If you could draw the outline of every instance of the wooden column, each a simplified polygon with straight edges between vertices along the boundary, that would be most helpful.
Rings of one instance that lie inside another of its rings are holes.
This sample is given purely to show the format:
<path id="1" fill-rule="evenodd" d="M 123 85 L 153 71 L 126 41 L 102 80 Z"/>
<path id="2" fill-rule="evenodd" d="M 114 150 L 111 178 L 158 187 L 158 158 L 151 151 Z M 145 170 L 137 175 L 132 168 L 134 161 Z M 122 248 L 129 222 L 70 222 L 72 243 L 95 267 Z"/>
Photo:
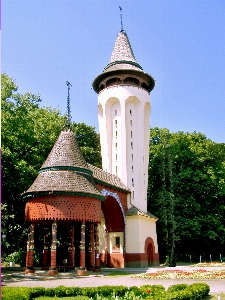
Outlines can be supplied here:
<path id="1" fill-rule="evenodd" d="M 82 222 L 81 227 L 81 233 L 80 250 L 80 267 L 77 271 L 77 274 L 80 275 L 85 275 L 87 272 L 85 264 L 85 222 Z"/>
<path id="2" fill-rule="evenodd" d="M 54 276 L 54 275 L 58 274 L 58 271 L 56 267 L 56 262 L 57 246 L 57 222 L 55 219 L 52 223 L 52 236 L 51 253 L 51 265 L 48 272 L 49 274 Z"/>
<path id="3" fill-rule="evenodd" d="M 101 272 L 100 265 L 100 260 L 99 245 L 99 239 L 98 224 L 95 224 L 94 228 L 95 226 L 95 263 L 94 272 Z"/>
<path id="4" fill-rule="evenodd" d="M 105 267 L 108 267 L 108 231 L 109 230 L 105 229 L 105 259 L 104 263 Z"/>
<path id="5" fill-rule="evenodd" d="M 75 269 L 75 255 L 74 238 L 74 225 L 71 225 L 69 231 L 69 236 L 70 240 L 68 248 L 68 265 L 72 267 L 72 269 Z"/>
<path id="6" fill-rule="evenodd" d="M 44 270 L 48 268 L 48 256 L 49 248 L 48 250 L 49 241 L 48 228 L 44 228 L 44 246 L 42 260 L 42 268 L 40 269 Z"/>
<path id="7" fill-rule="evenodd" d="M 34 248 L 34 223 L 30 224 L 28 236 L 27 246 L 26 261 L 26 266 L 25 273 L 33 273 L 36 271 L 33 268 L 34 249 Z"/>
<path id="8" fill-rule="evenodd" d="M 89 227 L 89 246 L 88 251 L 89 257 L 88 266 L 88 270 L 92 270 L 93 272 L 94 266 L 94 254 L 95 256 L 94 249 L 94 224 L 90 224 Z"/>

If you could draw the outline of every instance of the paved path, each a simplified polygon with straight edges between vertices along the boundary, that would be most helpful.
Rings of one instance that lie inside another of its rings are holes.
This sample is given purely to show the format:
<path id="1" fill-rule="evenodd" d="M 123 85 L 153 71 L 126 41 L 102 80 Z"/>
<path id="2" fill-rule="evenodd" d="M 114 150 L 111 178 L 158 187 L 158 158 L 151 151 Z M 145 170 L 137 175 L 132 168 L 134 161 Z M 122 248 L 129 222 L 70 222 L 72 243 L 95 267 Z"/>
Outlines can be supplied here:
<path id="1" fill-rule="evenodd" d="M 72 272 L 66 274 L 64 273 L 60 273 L 60 279 L 56 277 L 37 276 L 38 272 L 37 272 L 36 276 L 32 276 L 22 275 L 22 272 L 17 272 L 11 273 L 3 272 L 2 277 L 2 286 L 13 286 L 42 287 L 56 287 L 60 285 L 67 286 L 90 287 L 106 285 L 122 285 L 130 287 L 131 286 L 140 286 L 146 284 L 152 285 L 157 284 L 163 285 L 167 289 L 171 285 L 175 284 L 184 283 L 190 284 L 192 283 L 203 282 L 207 283 L 210 287 L 210 293 L 217 293 L 221 292 L 225 293 L 225 279 L 219 279 L 215 280 L 207 279 L 165 279 L 155 279 L 133 278 L 129 275 L 123 276 L 107 276 L 108 270 L 104 269 L 103 274 L 86 276 L 77 276 Z M 144 273 L 148 269 L 134 269 L 133 273 Z M 123 272 L 127 270 L 131 273 L 132 269 L 123 269 Z M 156 268 L 153 269 L 156 271 Z"/>

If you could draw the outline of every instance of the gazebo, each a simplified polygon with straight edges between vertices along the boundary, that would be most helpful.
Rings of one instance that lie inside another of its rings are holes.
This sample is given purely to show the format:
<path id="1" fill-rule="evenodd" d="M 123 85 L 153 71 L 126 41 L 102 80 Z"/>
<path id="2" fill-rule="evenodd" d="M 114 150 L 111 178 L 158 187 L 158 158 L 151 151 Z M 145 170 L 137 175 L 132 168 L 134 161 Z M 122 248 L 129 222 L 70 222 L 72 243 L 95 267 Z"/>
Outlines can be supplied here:
<path id="1" fill-rule="evenodd" d="M 78 274 L 85 274 L 88 269 L 95 271 L 99 271 L 99 244 L 98 225 L 101 221 L 101 204 L 105 198 L 98 189 L 93 179 L 92 172 L 88 166 L 81 152 L 73 132 L 68 128 L 60 132 L 59 137 L 46 160 L 40 169 L 37 177 L 32 185 L 22 196 L 26 198 L 25 217 L 25 221 L 29 223 L 29 231 L 27 244 L 26 265 L 26 272 L 30 273 L 34 272 L 34 255 L 35 245 L 38 241 L 34 240 L 35 226 L 41 224 L 42 228 L 43 242 L 43 255 L 42 266 L 46 269 L 50 265 L 48 273 L 55 276 L 58 272 L 59 267 L 69 267 L 74 269 L 75 265 L 79 265 Z M 60 230 L 61 240 L 64 240 L 64 250 L 60 258 L 57 254 L 58 243 L 57 236 L 57 230 Z M 48 244 L 51 237 L 51 245 Z M 88 244 L 88 251 L 85 250 Z"/>

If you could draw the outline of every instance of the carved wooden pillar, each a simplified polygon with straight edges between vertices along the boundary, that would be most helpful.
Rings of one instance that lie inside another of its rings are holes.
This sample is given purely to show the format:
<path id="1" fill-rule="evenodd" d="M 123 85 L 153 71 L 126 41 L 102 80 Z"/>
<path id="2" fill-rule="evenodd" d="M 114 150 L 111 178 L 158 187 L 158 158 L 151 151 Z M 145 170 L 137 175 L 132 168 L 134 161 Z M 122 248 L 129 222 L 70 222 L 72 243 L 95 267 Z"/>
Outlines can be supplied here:
<path id="1" fill-rule="evenodd" d="M 105 262 L 104 263 L 105 267 L 108 267 L 108 231 L 109 230 L 105 229 Z"/>
<path id="2" fill-rule="evenodd" d="M 74 238 L 74 225 L 71 225 L 69 231 L 69 239 L 70 239 L 68 247 L 68 265 L 72 267 L 72 269 L 75 269 L 75 255 Z"/>
<path id="3" fill-rule="evenodd" d="M 36 271 L 33 268 L 34 249 L 34 248 L 34 223 L 30 224 L 28 236 L 27 246 L 26 261 L 26 266 L 25 273 L 33 273 Z"/>
<path id="4" fill-rule="evenodd" d="M 88 266 L 88 270 L 93 270 L 94 268 L 94 224 L 90 224 L 89 229 L 89 246 L 88 251 L 89 257 Z"/>
<path id="5" fill-rule="evenodd" d="M 48 265 L 48 256 L 49 248 L 48 250 L 49 241 L 48 228 L 44 228 L 44 246 L 42 260 L 42 269 L 47 269 Z"/>
<path id="6" fill-rule="evenodd" d="M 57 222 L 55 219 L 52 223 L 52 236 L 51 253 L 51 265 L 48 272 L 50 275 L 54 275 L 58 274 L 58 271 L 56 267 L 56 262 L 57 246 Z"/>
<path id="7" fill-rule="evenodd" d="M 80 267 L 78 271 L 77 269 L 77 274 L 80 275 L 85 275 L 87 272 L 85 264 L 85 222 L 82 222 L 81 227 L 81 233 L 80 250 Z"/>
<path id="8" fill-rule="evenodd" d="M 98 224 L 95 224 L 94 228 L 95 226 L 95 263 L 94 272 L 98 272 L 102 271 L 100 269 L 100 260 L 99 245 L 99 239 Z"/>

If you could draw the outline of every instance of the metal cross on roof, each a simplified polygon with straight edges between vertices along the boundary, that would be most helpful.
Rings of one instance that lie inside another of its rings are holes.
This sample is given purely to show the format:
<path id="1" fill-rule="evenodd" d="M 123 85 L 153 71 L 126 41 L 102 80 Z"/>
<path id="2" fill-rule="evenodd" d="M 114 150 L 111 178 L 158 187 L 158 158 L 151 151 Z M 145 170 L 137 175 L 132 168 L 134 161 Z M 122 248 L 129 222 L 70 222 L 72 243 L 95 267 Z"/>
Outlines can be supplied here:
<path id="1" fill-rule="evenodd" d="M 68 89 L 67 104 L 67 122 L 66 126 L 69 128 L 70 127 L 71 119 L 70 103 L 70 87 L 72 87 L 72 86 L 67 80 L 66 82 Z"/>
<path id="2" fill-rule="evenodd" d="M 119 6 L 120 12 L 121 26 L 121 31 L 124 31 L 123 28 L 122 13 L 122 8 L 123 7 Z"/>

